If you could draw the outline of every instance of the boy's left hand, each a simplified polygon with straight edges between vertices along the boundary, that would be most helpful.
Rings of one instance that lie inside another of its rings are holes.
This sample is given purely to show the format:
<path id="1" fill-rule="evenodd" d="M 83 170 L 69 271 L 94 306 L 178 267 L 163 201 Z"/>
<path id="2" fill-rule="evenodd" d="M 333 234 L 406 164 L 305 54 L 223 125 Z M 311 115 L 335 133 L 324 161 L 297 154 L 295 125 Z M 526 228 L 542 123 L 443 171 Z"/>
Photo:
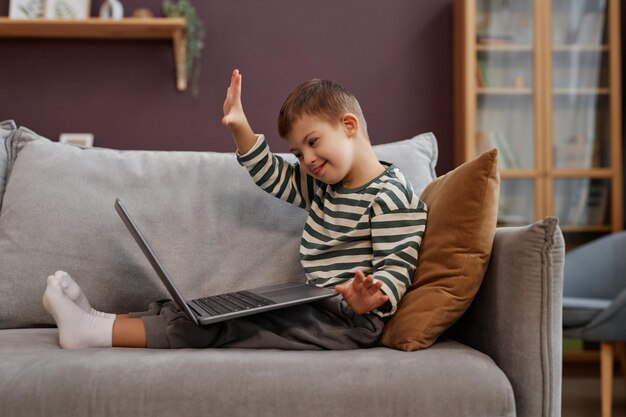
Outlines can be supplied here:
<path id="1" fill-rule="evenodd" d="M 355 313 L 360 314 L 366 313 L 385 304 L 388 300 L 388 296 L 381 292 L 382 282 L 375 280 L 373 275 L 368 275 L 366 278 L 361 271 L 357 271 L 352 282 L 346 285 L 337 285 L 335 288 L 336 292 L 340 293 Z"/>

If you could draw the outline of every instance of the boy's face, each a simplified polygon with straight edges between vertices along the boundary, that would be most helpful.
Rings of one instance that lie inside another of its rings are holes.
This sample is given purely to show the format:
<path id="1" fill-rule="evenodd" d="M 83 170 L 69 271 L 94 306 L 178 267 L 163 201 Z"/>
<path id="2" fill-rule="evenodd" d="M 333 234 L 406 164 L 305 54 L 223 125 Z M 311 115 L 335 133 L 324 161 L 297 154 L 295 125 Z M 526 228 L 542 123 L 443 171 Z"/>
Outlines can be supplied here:
<path id="1" fill-rule="evenodd" d="M 354 142 L 353 128 L 348 121 L 343 120 L 334 125 L 317 117 L 305 114 L 295 121 L 287 139 L 292 153 L 296 156 L 307 173 L 317 179 L 327 184 L 335 184 L 341 182 L 351 170 L 354 157 Z"/>

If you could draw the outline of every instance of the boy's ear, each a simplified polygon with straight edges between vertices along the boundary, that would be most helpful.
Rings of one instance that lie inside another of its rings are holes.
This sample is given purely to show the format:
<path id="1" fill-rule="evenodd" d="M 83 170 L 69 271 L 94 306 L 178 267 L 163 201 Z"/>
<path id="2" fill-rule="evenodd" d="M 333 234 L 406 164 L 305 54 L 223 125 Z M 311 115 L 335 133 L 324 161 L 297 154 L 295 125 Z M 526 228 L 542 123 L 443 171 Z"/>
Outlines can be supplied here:
<path id="1" fill-rule="evenodd" d="M 354 136 L 358 130 L 359 126 L 358 122 L 358 118 L 353 114 L 351 113 L 347 113 L 342 116 L 342 124 L 348 135 L 349 136 Z"/>

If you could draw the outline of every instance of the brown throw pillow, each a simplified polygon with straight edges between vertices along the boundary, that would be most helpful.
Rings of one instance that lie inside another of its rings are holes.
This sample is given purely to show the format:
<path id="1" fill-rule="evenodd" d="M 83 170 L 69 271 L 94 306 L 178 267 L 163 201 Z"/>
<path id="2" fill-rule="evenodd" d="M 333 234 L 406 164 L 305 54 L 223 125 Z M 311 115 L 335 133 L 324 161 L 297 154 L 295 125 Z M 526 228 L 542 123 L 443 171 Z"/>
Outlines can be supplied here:
<path id="1" fill-rule="evenodd" d="M 418 264 L 412 285 L 399 304 L 398 309 L 384 329 L 381 342 L 385 346 L 406 351 L 411 351 L 428 347 L 466 311 L 476 294 L 484 277 L 489 261 L 496 228 L 500 180 L 497 161 L 498 157 L 497 150 L 493 149 L 467 162 L 431 182 L 424 190 L 421 197 L 428 207 L 427 225 L 420 250 Z"/>

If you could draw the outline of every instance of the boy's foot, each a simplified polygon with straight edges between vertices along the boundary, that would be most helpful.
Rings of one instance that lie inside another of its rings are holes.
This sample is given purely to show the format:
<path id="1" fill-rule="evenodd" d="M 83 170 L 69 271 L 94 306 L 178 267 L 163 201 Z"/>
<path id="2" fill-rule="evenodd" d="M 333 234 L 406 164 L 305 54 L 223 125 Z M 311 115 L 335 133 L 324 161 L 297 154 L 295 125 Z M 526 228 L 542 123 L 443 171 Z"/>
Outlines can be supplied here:
<path id="1" fill-rule="evenodd" d="M 112 347 L 112 330 L 115 319 L 98 317 L 92 315 L 85 312 L 81 308 L 65 295 L 59 282 L 55 275 L 48 277 L 46 290 L 43 299 L 44 308 L 52 315 L 59 329 L 59 334 L 60 346 L 65 349 L 73 349 L 91 347 Z"/>
<path id="2" fill-rule="evenodd" d="M 97 317 L 108 318 L 116 318 L 115 314 L 106 313 L 93 309 L 88 300 L 77 283 L 71 278 L 71 276 L 64 271 L 58 271 L 53 275 L 57 278 L 62 290 L 68 298 L 75 302 L 82 310 Z"/>

